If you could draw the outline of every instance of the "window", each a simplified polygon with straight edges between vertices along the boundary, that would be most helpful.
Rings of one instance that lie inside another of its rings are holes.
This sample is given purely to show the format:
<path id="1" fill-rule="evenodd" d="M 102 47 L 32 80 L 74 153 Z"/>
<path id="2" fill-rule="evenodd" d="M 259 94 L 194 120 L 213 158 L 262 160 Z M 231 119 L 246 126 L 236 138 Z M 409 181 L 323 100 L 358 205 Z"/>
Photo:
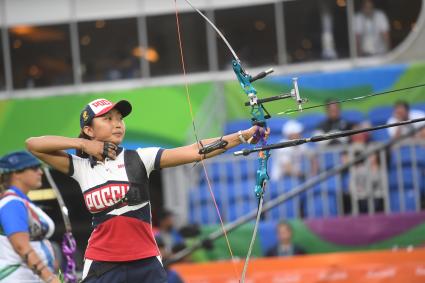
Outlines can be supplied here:
<path id="1" fill-rule="evenodd" d="M 288 1 L 283 3 L 284 14 L 286 41 L 289 62 L 302 62 L 326 59 L 326 60 L 333 59 L 345 58 L 349 56 L 348 23 L 347 19 L 346 4 L 345 0 L 338 1 L 330 0 L 311 1 L 309 0 L 300 0 L 296 1 Z"/>
<path id="2" fill-rule="evenodd" d="M 380 55 L 385 53 L 392 49 L 401 43 L 413 29 L 418 18 L 421 7 L 422 0 L 410 0 L 407 6 L 406 1 L 400 0 L 385 0 L 381 1 L 361 0 L 356 0 L 355 5 L 356 15 L 353 27 L 356 34 L 357 51 L 360 56 Z"/>
<path id="3" fill-rule="evenodd" d="M 181 74 L 182 72 L 180 49 L 178 43 L 178 38 L 176 20 L 175 14 L 168 14 L 170 15 L 151 16 L 147 18 L 148 42 L 148 52 L 152 55 L 146 58 L 149 62 L 150 68 L 150 72 L 152 76 L 157 76 L 173 74 Z M 189 73 L 195 72 L 208 71 L 208 56 L 206 38 L 206 29 L 204 19 L 196 13 L 180 13 L 179 18 L 181 35 L 183 43 L 183 47 L 186 70 Z"/>
<path id="4" fill-rule="evenodd" d="M 63 24 L 59 25 L 33 26 L 14 26 L 9 29 L 10 45 L 12 66 L 13 86 L 17 89 L 39 87 L 53 86 L 71 84 L 73 80 L 72 62 L 71 58 L 70 37 L 69 25 Z"/>
<path id="5" fill-rule="evenodd" d="M 126 19 L 102 20 L 83 22 L 78 23 L 79 39 L 82 74 L 82 81 L 89 82 L 136 78 L 141 77 L 140 56 L 143 56 L 142 51 L 139 45 L 137 23 L 137 18 L 130 18 Z"/>
<path id="6" fill-rule="evenodd" d="M 5 66 L 4 61 L 3 46 L 2 36 L 2 31 L 0 28 L 0 91 L 5 89 Z"/>
<path id="7" fill-rule="evenodd" d="M 245 67 L 251 67 L 273 65 L 278 64 L 277 45 L 276 38 L 274 5 L 261 5 L 257 6 L 241 7 L 236 8 L 219 10 L 215 10 L 215 21 L 217 26 L 227 39 L 232 46 Z M 231 68 L 231 61 L 232 57 L 230 52 L 224 43 L 221 39 L 217 39 L 219 64 L 219 68 L 224 69 Z"/>

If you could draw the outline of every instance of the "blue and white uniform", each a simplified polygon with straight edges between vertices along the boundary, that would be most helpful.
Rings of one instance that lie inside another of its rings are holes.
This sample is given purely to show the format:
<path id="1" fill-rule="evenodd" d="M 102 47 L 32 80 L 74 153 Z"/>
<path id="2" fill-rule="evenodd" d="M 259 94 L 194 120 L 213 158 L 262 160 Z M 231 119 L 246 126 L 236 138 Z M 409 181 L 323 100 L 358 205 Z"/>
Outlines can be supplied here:
<path id="1" fill-rule="evenodd" d="M 89 283 L 127 282 L 136 283 L 140 282 L 159 283 L 167 283 L 167 276 L 160 259 L 160 253 L 153 234 L 152 227 L 151 207 L 149 193 L 149 177 L 151 172 L 156 169 L 160 169 L 160 161 L 163 150 L 156 147 L 140 148 L 135 151 L 118 148 L 116 152 L 116 159 L 105 158 L 104 162 L 96 162 L 91 158 L 82 158 L 70 154 L 70 176 L 78 182 L 82 192 L 87 209 L 93 214 L 93 231 L 90 237 L 85 254 L 85 261 L 83 274 L 84 282 Z M 125 100 L 113 103 L 105 99 L 97 99 L 86 105 L 80 115 L 80 127 L 90 126 L 94 118 L 101 116 L 113 109 L 118 110 L 124 119 L 132 110 L 131 103 Z"/>
<path id="2" fill-rule="evenodd" d="M 1 283 L 15 283 L 19 282 L 26 283 L 34 283 L 43 282 L 23 261 L 19 255 L 14 250 L 8 238 L 10 236 L 18 232 L 25 232 L 30 234 L 30 244 L 34 250 L 46 266 L 52 271 L 54 270 L 54 255 L 53 248 L 47 239 L 54 233 L 54 224 L 51 218 L 38 207 L 18 188 L 12 186 L 1 196 L 0 203 L 0 279 Z"/>
<path id="3" fill-rule="evenodd" d="M 139 204 L 130 206 L 125 203 L 116 207 L 129 190 L 130 186 L 128 174 L 126 169 L 129 165 L 124 162 L 125 149 L 119 148 L 117 152 L 117 158 L 114 160 L 106 158 L 104 162 L 97 162 L 96 166 L 91 165 L 89 159 L 81 158 L 74 155 L 70 155 L 71 164 L 69 173 L 79 184 L 84 197 L 86 207 L 93 214 L 93 231 L 90 237 L 85 254 L 84 279 L 87 274 L 93 262 L 128 262 L 146 259 L 155 259 L 160 266 L 160 253 L 155 241 L 152 228 L 151 208 L 148 189 L 149 176 L 152 171 L 159 168 L 160 160 L 163 149 L 157 148 L 139 148 L 136 152 L 141 161 L 140 166 L 135 169 L 141 171 L 143 185 L 141 189 L 142 200 Z"/>

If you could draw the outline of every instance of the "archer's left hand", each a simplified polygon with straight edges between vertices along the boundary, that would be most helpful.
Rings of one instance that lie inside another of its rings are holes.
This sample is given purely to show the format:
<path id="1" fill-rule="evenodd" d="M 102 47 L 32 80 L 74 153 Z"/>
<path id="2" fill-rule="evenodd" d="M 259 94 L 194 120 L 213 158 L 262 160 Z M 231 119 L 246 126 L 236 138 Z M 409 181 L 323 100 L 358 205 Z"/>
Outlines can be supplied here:
<path id="1" fill-rule="evenodd" d="M 265 140 L 269 137 L 270 133 L 270 128 L 265 129 L 265 128 L 258 126 L 255 125 L 248 129 L 249 134 L 248 143 L 252 144 L 256 144 L 257 143 L 264 137 Z"/>

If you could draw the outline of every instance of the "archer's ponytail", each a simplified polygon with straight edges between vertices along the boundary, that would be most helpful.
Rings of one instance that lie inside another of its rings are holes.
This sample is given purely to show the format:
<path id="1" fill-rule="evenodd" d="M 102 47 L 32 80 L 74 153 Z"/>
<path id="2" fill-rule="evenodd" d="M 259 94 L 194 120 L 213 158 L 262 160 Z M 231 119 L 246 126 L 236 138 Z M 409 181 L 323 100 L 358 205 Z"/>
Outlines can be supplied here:
<path id="1" fill-rule="evenodd" d="M 10 184 L 10 174 L 0 174 L 0 196 L 9 188 Z"/>

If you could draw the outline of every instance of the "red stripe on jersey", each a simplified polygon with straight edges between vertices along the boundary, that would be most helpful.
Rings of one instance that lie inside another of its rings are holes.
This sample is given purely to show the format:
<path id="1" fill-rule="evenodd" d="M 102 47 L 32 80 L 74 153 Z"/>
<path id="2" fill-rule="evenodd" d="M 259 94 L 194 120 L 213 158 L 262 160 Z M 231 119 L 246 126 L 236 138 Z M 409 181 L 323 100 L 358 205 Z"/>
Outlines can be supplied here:
<path id="1" fill-rule="evenodd" d="M 89 240 L 85 255 L 86 258 L 98 261 L 129 261 L 156 256 L 160 254 L 154 238 L 151 225 L 145 222 L 134 218 L 123 216 L 117 216 L 99 225 L 93 232 Z"/>

